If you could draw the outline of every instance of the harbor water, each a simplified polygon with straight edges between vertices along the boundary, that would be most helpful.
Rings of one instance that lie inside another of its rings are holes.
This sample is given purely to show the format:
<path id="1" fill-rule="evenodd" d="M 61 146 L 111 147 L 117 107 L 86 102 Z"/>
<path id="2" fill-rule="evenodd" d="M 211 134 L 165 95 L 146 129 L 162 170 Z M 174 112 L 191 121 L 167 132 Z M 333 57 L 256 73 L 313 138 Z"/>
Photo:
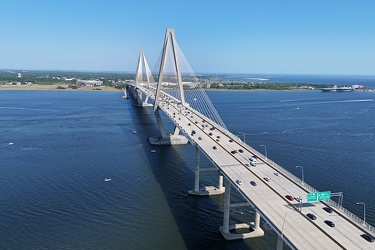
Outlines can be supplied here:
<path id="1" fill-rule="evenodd" d="M 0 249 L 276 249 L 277 235 L 261 222 L 266 234 L 263 238 L 226 242 L 218 231 L 223 219 L 223 196 L 203 197 L 190 196 L 187 192 L 194 187 L 195 148 L 191 145 L 157 147 L 149 145 L 146 138 L 159 134 L 152 107 L 132 107 L 133 99 L 122 99 L 122 92 L 81 91 L 0 91 Z M 303 166 L 305 182 L 320 191 L 343 192 L 343 206 L 362 218 L 364 208 L 356 202 L 366 202 L 366 221 L 375 226 L 375 181 L 375 92 L 325 93 L 317 91 L 208 91 L 208 95 L 230 131 L 263 154 L 266 145 L 268 157 L 300 178 L 302 170 L 295 166 Z M 252 221 L 254 214 L 248 207 L 231 209 L 231 222 Z M 208 172 L 202 175 L 202 185 L 217 185 L 216 173 Z M 208 167 L 213 164 L 201 154 L 201 166 Z M 242 197 L 234 192 L 231 200 L 242 201 Z M 167 129 L 172 131 L 173 127 L 170 121 L 164 119 Z"/>

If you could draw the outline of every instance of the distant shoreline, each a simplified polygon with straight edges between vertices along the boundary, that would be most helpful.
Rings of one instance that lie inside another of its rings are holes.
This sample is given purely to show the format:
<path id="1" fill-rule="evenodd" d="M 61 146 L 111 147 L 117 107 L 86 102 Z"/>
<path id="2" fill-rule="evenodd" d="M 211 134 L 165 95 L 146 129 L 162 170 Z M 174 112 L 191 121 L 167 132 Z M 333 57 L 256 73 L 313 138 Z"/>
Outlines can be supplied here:
<path id="1" fill-rule="evenodd" d="M 6 91 L 7 90 L 48 90 L 69 91 L 95 91 L 116 92 L 121 92 L 122 90 L 113 87 L 107 86 L 99 86 L 91 87 L 85 86 L 74 89 L 71 88 L 66 84 L 57 85 L 53 84 L 45 85 L 37 84 L 34 84 L 30 85 L 0 85 L 0 91 L 2 90 Z"/>

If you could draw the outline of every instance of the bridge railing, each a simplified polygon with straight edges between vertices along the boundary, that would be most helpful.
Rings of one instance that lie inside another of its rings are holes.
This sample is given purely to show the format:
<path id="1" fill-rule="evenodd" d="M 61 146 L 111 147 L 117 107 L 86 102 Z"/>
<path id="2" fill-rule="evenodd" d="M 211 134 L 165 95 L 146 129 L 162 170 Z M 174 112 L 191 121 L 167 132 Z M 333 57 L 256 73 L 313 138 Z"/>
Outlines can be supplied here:
<path id="1" fill-rule="evenodd" d="M 336 208 L 346 215 L 348 218 L 355 222 L 362 227 L 366 228 L 368 230 L 373 233 L 375 233 L 375 227 L 371 225 L 364 221 L 356 215 L 351 212 L 345 208 L 334 201 L 333 200 L 329 200 L 328 203 L 332 206 Z"/>

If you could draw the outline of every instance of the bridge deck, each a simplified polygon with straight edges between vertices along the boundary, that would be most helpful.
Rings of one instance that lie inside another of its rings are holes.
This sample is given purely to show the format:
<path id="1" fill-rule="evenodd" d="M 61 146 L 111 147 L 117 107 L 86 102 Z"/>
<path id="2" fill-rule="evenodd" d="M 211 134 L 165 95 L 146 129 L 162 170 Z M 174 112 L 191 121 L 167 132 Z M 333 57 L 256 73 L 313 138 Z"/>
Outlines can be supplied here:
<path id="1" fill-rule="evenodd" d="M 222 174 L 226 176 L 244 197 L 261 213 L 262 217 L 276 229 L 297 249 L 369 249 L 374 248 L 374 244 L 364 240 L 361 236 L 364 232 L 362 228 L 352 222 L 337 209 L 331 214 L 322 209 L 326 206 L 323 202 L 311 203 L 303 203 L 301 213 L 298 209 L 299 205 L 297 201 L 286 200 L 285 195 L 306 197 L 308 192 L 302 185 L 281 174 L 275 175 L 276 169 L 269 163 L 258 158 L 256 166 L 249 165 L 249 158 L 258 152 L 243 143 L 227 131 L 222 130 L 214 123 L 190 107 L 184 107 L 164 93 L 163 101 L 159 102 L 159 106 L 192 142 L 199 146 L 203 153 L 214 162 Z M 140 88 L 146 94 L 154 100 L 154 89 Z M 306 213 L 313 213 L 318 219 L 312 220 L 306 217 Z M 329 227 L 323 220 L 332 220 L 336 227 Z M 252 186 L 249 181 L 255 181 L 258 186 Z M 242 185 L 237 184 L 235 180 L 242 180 Z M 269 181 L 264 180 L 265 175 L 269 177 Z M 233 149 L 238 151 L 232 153 Z M 243 152 L 239 152 L 241 148 Z"/>

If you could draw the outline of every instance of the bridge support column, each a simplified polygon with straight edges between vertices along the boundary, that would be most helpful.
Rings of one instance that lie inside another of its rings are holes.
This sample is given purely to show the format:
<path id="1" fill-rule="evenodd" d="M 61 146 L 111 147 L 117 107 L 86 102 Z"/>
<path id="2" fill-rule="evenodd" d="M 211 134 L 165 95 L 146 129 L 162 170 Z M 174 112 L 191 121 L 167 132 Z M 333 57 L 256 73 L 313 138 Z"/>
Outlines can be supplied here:
<path id="1" fill-rule="evenodd" d="M 257 229 L 261 227 L 259 227 L 260 223 L 260 215 L 258 211 L 255 211 L 255 216 L 253 228 L 256 230 Z"/>
<path id="2" fill-rule="evenodd" d="M 200 175 L 199 171 L 200 165 L 200 155 L 199 148 L 197 145 L 195 148 L 196 155 L 196 159 L 195 174 L 195 186 L 194 191 L 198 193 L 199 191 L 199 185 L 200 181 L 199 179 Z"/>
<path id="3" fill-rule="evenodd" d="M 231 184 L 230 182 L 226 177 L 225 182 L 224 208 L 224 212 L 223 225 L 219 229 L 221 233 L 226 240 L 233 240 L 260 237 L 264 235 L 264 231 L 259 227 L 260 221 L 260 215 L 256 210 L 254 223 L 229 224 L 230 207 L 234 207 L 250 205 L 248 204 L 250 203 L 230 204 L 230 196 Z M 236 230 L 239 229 L 248 229 L 249 232 L 243 233 L 232 233 L 231 230 Z"/>
<path id="4" fill-rule="evenodd" d="M 223 177 L 220 173 L 219 176 L 219 187 L 218 185 L 219 190 L 223 190 L 224 193 L 225 189 L 224 191 L 223 181 Z"/>
<path id="5" fill-rule="evenodd" d="M 214 170 L 217 171 L 217 169 L 216 168 L 212 168 L 200 169 L 200 150 L 197 144 L 195 149 L 196 155 L 195 176 L 195 181 L 194 190 L 189 190 L 188 193 L 192 195 L 204 196 L 209 195 L 216 195 L 221 194 L 225 192 L 225 188 L 222 185 L 222 181 L 223 177 L 219 174 L 219 186 L 217 187 L 211 186 L 207 186 L 200 188 L 200 171 Z"/>
<path id="6" fill-rule="evenodd" d="M 149 98 L 146 94 L 145 101 L 142 101 L 143 97 L 142 96 L 142 91 L 137 88 L 138 87 L 133 86 L 129 86 L 129 90 L 131 94 L 136 102 L 136 103 L 132 105 L 137 107 L 148 106 L 152 106 L 152 104 L 147 103 Z"/>
<path id="7" fill-rule="evenodd" d="M 174 134 L 169 135 L 167 134 L 162 120 L 159 112 L 159 108 L 155 108 L 154 112 L 157 122 L 161 135 L 162 136 L 158 136 L 150 137 L 148 139 L 151 145 L 179 145 L 188 144 L 188 141 L 185 136 L 177 134 L 179 133 L 179 129 L 176 127 L 173 133 Z"/>
<path id="8" fill-rule="evenodd" d="M 278 236 L 277 245 L 277 250 L 282 250 L 283 248 L 283 238 L 280 236 Z"/>
<path id="9" fill-rule="evenodd" d="M 159 109 L 156 109 L 154 113 L 155 113 L 155 115 L 159 129 L 160 130 L 162 139 L 168 138 L 168 134 L 167 136 L 164 125 L 160 116 Z"/>

